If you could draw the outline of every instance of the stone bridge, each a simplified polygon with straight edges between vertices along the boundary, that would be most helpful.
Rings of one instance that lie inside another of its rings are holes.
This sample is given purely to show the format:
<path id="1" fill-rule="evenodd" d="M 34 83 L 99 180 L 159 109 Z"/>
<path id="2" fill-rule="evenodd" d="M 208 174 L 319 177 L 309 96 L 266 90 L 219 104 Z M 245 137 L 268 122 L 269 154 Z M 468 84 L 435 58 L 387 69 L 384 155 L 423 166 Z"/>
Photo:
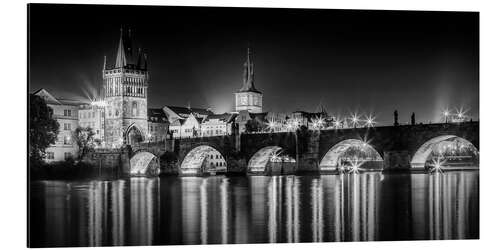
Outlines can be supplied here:
<path id="1" fill-rule="evenodd" d="M 129 147 L 130 166 L 124 170 L 130 174 L 159 173 L 149 168 L 160 168 L 162 173 L 175 174 L 191 173 L 202 166 L 204 162 L 214 154 L 221 155 L 225 162 L 228 173 L 245 173 L 255 169 L 265 169 L 271 157 L 277 155 L 286 155 L 297 161 L 295 171 L 321 171 L 338 167 L 342 159 L 341 155 L 349 150 L 357 150 L 362 149 L 368 166 L 385 169 L 398 168 L 406 169 L 423 167 L 434 145 L 444 141 L 459 140 L 472 145 L 478 152 L 479 148 L 479 122 L 466 122 L 462 123 L 426 124 L 328 130 L 299 130 L 295 132 L 248 134 L 225 136 L 176 139 L 155 143 L 144 143 L 135 147 Z"/>

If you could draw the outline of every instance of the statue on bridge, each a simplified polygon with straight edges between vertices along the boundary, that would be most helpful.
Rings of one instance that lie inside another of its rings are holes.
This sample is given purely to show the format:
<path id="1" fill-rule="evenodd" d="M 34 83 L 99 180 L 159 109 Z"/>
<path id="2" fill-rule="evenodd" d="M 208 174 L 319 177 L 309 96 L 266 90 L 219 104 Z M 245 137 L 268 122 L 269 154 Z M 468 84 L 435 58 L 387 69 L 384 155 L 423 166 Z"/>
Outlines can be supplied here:
<path id="1" fill-rule="evenodd" d="M 398 126 L 399 125 L 398 120 L 398 112 L 396 109 L 394 112 L 394 126 Z"/>

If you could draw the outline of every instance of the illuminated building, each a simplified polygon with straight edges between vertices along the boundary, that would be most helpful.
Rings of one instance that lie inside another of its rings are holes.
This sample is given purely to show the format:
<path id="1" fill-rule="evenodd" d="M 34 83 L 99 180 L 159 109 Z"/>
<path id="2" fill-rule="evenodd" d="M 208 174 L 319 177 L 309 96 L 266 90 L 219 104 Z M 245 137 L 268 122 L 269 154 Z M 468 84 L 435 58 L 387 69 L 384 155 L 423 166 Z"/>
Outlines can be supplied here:
<path id="1" fill-rule="evenodd" d="M 147 68 L 146 54 L 140 48 L 136 50 L 132 45 L 131 30 L 126 35 L 121 31 L 115 63 L 115 65 L 108 67 L 105 56 L 103 71 L 103 79 L 105 110 L 105 142 L 107 147 L 118 147 L 125 143 L 128 144 L 135 144 L 139 142 L 145 141 L 148 129 L 147 118 L 147 94 L 149 75 Z"/>
<path id="2" fill-rule="evenodd" d="M 214 114 L 208 109 L 186 107 L 168 106 L 164 106 L 163 110 L 170 124 L 168 129 L 174 138 L 182 138 L 201 137 L 201 124 L 203 120 L 208 116 Z"/>
<path id="3" fill-rule="evenodd" d="M 105 111 L 104 107 L 100 107 L 95 105 L 87 104 L 83 104 L 79 106 L 78 122 L 79 126 L 85 128 L 89 127 L 95 132 L 94 139 L 96 139 L 100 142 L 104 142 L 104 132 L 105 124 L 104 119 Z"/>
<path id="4" fill-rule="evenodd" d="M 49 146 L 46 150 L 46 154 L 45 161 L 49 162 L 58 161 L 63 161 L 63 160 L 76 157 L 78 152 L 78 147 L 74 140 L 73 132 L 78 127 L 78 106 L 80 102 L 72 100 L 57 98 L 44 89 L 40 89 L 33 94 L 37 95 L 44 99 L 47 104 L 53 111 L 53 117 L 59 124 L 59 131 L 57 139 L 54 145 Z"/>
<path id="5" fill-rule="evenodd" d="M 155 142 L 162 141 L 166 139 L 169 127 L 169 124 L 168 119 L 163 110 L 164 109 L 154 109 L 150 108 L 149 110 L 148 108 L 148 127 L 149 131 L 146 139 L 150 142 Z"/>
<path id="6" fill-rule="evenodd" d="M 231 135 L 233 132 L 233 127 L 234 121 L 237 115 L 238 114 L 234 114 L 225 113 L 223 114 L 218 114 L 208 115 L 203 121 L 201 125 L 201 130 L 202 136 L 206 137 L 211 136 L 216 136 Z"/>

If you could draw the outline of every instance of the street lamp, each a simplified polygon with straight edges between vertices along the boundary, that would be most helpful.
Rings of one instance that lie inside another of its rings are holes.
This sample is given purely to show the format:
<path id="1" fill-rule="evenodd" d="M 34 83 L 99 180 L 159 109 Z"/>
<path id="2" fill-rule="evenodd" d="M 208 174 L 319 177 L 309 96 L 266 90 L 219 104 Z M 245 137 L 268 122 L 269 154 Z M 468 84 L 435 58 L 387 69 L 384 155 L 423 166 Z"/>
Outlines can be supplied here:
<path id="1" fill-rule="evenodd" d="M 321 116 L 315 119 L 313 119 L 313 128 L 321 130 L 322 127 L 324 123 L 324 120 Z"/>
<path id="2" fill-rule="evenodd" d="M 273 133 L 275 128 L 276 128 L 277 124 L 277 123 L 274 119 L 270 119 L 272 120 L 268 122 L 267 125 L 269 129 L 271 132 L 272 133 Z"/>
<path id="3" fill-rule="evenodd" d="M 147 134 L 148 144 L 148 150 L 149 148 L 149 147 L 151 139 L 151 134 L 149 133 Z"/>
<path id="4" fill-rule="evenodd" d="M 369 115 L 369 117 L 368 115 L 365 121 L 365 126 L 368 127 L 374 127 L 375 123 L 376 125 L 375 119 L 376 118 L 371 116 L 373 115 Z"/>
<path id="5" fill-rule="evenodd" d="M 443 112 L 444 117 L 445 119 L 445 123 L 448 123 L 448 117 L 450 114 L 449 110 L 447 109 L 446 108 Z"/>
<path id="6" fill-rule="evenodd" d="M 296 163 L 296 169 L 299 161 L 298 143 L 298 135 L 297 131 L 299 127 L 299 122 L 296 118 L 291 121 L 288 122 L 286 126 L 289 131 L 293 131 L 294 133 L 295 139 L 295 143 Z"/>
<path id="7" fill-rule="evenodd" d="M 356 128 L 356 126 L 357 126 L 359 122 L 359 118 L 357 114 L 355 113 L 353 114 L 352 114 L 350 119 L 354 128 Z"/>

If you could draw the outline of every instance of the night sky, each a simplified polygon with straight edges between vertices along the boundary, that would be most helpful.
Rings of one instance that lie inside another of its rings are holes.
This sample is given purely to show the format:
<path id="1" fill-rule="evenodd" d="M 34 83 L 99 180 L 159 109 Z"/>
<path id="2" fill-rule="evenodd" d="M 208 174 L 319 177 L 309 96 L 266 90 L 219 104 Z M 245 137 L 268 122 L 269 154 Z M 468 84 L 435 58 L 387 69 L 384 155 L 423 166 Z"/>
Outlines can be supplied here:
<path id="1" fill-rule="evenodd" d="M 256 88 L 263 92 L 264 111 L 285 112 L 304 110 L 314 112 L 322 104 L 331 115 L 346 115 L 354 112 L 375 115 L 379 124 L 391 124 L 394 109 L 398 110 L 401 124 L 409 121 L 411 112 L 415 112 L 417 122 L 437 121 L 442 110 L 463 107 L 475 121 L 479 115 L 479 14 L 463 12 L 432 12 L 278 9 L 141 6 L 53 5 L 31 5 L 29 15 L 30 93 L 44 87 L 56 96 L 83 100 L 93 98 L 101 84 L 103 57 L 107 56 L 109 65 L 114 64 L 120 31 L 120 27 L 131 28 L 134 39 L 147 51 L 151 78 L 149 88 L 149 107 L 172 105 L 198 107 L 210 107 L 217 112 L 228 112 L 234 110 L 234 94 L 242 85 L 243 64 L 246 57 L 246 49 L 249 42 L 254 52 Z"/>

